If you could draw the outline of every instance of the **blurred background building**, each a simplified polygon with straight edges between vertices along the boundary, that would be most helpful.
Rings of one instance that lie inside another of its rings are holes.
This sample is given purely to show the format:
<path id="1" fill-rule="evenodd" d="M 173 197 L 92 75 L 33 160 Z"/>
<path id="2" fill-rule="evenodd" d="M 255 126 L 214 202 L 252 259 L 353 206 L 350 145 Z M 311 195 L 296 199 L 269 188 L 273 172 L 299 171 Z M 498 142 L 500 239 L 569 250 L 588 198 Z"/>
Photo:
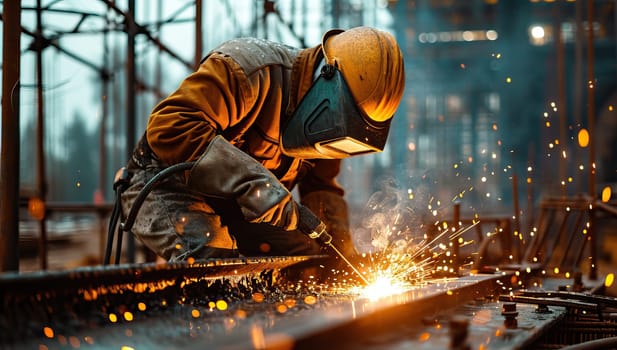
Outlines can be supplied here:
<path id="1" fill-rule="evenodd" d="M 226 39 L 250 35 L 304 48 L 318 44 L 324 31 L 334 27 L 374 26 L 393 33 L 404 51 L 407 76 L 405 96 L 394 120 L 386 149 L 383 153 L 345 160 L 340 182 L 344 185 L 355 223 L 362 225 L 362 212 L 377 193 L 391 190 L 405 198 L 404 206 L 421 220 L 451 212 L 455 203 L 460 203 L 465 213 L 514 213 L 530 220 L 538 200 L 546 196 L 600 195 L 603 190 L 617 190 L 617 26 L 617 1 L 613 0 L 267 0 L 165 0 L 72 0 L 21 0 L 21 44 L 7 57 L 20 60 L 19 192 L 21 200 L 22 242 L 31 230 L 34 236 L 46 227 L 30 229 L 34 204 L 44 202 L 58 221 L 78 222 L 75 207 L 87 208 L 100 215 L 113 198 L 112 182 L 115 171 L 124 165 L 155 104 L 174 89 L 207 52 Z"/>

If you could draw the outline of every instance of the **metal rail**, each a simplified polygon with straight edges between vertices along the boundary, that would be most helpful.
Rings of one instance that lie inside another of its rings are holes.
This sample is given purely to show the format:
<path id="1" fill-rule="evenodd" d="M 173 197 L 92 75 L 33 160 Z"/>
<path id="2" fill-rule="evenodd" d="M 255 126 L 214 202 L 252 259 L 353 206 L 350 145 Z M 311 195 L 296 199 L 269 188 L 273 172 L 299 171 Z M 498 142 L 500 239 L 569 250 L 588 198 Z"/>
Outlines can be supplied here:
<path id="1" fill-rule="evenodd" d="M 8 348 L 17 348 L 34 344 L 57 345 L 60 335 L 92 340 L 97 346 L 108 347 L 131 346 L 137 344 L 154 349 L 161 349 L 169 347 L 227 349 L 254 348 L 255 342 L 269 348 L 285 344 L 297 349 L 306 349 L 334 345 L 353 347 L 367 340 L 368 336 L 377 336 L 403 324 L 410 327 L 421 325 L 423 320 L 475 299 L 489 298 L 508 286 L 510 275 L 487 275 L 435 280 L 401 294 L 374 300 L 351 293 L 329 292 L 325 287 L 308 284 L 301 287 L 297 284 L 277 285 L 246 280 L 239 284 L 203 277 L 228 273 L 244 266 L 244 272 L 259 272 L 263 268 L 278 268 L 282 263 L 274 258 L 264 258 L 272 260 L 270 266 L 237 264 L 214 266 L 222 270 L 213 270 L 211 266 L 180 265 L 109 267 L 116 270 L 100 269 L 81 270 L 77 273 L 44 274 L 0 279 L 0 287 L 11 285 L 9 297 L 4 294 L 0 322 L 0 343 Z M 55 335 L 50 337 L 43 332 L 46 328 Z M 216 302 L 224 301 L 225 307 L 216 307 Z M 37 286 L 48 286 L 37 292 Z M 27 317 L 22 310 L 29 310 Z"/>

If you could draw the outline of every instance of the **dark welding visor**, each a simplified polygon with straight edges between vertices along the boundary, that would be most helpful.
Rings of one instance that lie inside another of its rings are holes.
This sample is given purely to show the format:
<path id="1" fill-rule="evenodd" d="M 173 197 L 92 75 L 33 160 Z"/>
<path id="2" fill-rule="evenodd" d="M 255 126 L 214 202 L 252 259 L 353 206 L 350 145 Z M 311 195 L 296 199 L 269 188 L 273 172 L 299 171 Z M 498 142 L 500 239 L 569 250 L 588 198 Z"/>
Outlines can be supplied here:
<path id="1" fill-rule="evenodd" d="M 382 151 L 387 139 L 391 119 L 381 122 L 373 121 L 358 108 L 348 87 L 340 71 L 333 66 L 325 65 L 322 71 L 289 119 L 283 130 L 281 137 L 281 142 L 283 153 L 289 156 L 308 159 L 317 158 L 334 158 L 339 159 L 351 156 Z"/>

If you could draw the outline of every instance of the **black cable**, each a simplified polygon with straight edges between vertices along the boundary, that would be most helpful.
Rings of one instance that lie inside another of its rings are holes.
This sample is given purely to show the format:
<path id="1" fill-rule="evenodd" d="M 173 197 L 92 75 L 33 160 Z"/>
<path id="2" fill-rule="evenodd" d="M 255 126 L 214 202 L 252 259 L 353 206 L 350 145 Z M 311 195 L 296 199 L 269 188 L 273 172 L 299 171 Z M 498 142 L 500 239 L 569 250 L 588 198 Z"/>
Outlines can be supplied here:
<path id="1" fill-rule="evenodd" d="M 105 265 L 109 264 L 117 222 L 122 215 L 121 204 L 121 195 L 128 187 L 130 183 L 130 174 L 124 166 L 116 174 L 113 186 L 115 196 L 114 201 L 114 205 L 110 219 L 108 230 L 108 234 L 105 254 L 103 262 Z M 115 259 L 118 260 L 119 253 Z"/>
<path id="2" fill-rule="evenodd" d="M 181 171 L 190 170 L 196 162 L 191 162 L 179 163 L 166 168 L 158 173 L 141 189 L 132 206 L 125 222 L 121 226 L 121 230 L 126 231 L 130 231 L 135 221 L 138 212 L 145 199 L 152 189 L 160 182 L 176 172 Z"/>
<path id="3" fill-rule="evenodd" d="M 158 173 L 151 179 L 146 184 L 140 191 L 131 208 L 125 222 L 120 224 L 120 229 L 118 233 L 116 248 L 115 264 L 119 263 L 124 231 L 130 231 L 134 223 L 139 210 L 146 198 L 153 188 L 163 180 L 177 172 L 181 171 L 190 170 L 196 162 L 187 162 L 183 163 L 179 163 L 164 169 Z M 115 201 L 108 229 L 108 233 L 106 249 L 104 260 L 105 265 L 109 264 L 117 222 L 122 213 L 121 204 L 121 193 L 129 186 L 129 174 L 127 170 L 123 168 L 120 174 L 114 184 L 116 195 Z"/>
<path id="4" fill-rule="evenodd" d="M 116 245 L 116 252 L 114 264 L 118 265 L 120 261 L 122 244 L 123 238 L 123 232 L 124 232 L 121 228 L 118 232 L 118 235 Z"/>
<path id="5" fill-rule="evenodd" d="M 105 265 L 109 264 L 111 253 L 117 222 L 119 217 L 120 209 L 119 191 L 117 189 L 115 192 L 115 196 L 113 209 L 111 214 L 108 228 L 108 232 L 106 248 L 103 263 Z"/>

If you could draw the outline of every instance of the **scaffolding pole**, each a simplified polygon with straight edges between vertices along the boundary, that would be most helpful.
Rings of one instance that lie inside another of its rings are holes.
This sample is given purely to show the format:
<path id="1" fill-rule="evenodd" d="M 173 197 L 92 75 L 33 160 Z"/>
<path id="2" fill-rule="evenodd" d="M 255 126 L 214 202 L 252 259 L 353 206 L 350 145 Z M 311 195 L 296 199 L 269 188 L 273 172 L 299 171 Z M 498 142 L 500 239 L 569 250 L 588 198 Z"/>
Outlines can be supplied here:
<path id="1" fill-rule="evenodd" d="M 3 8 L 3 29 L 2 112 L 0 178 L 0 272 L 13 271 L 18 271 L 19 267 L 19 227 L 18 223 L 19 219 L 18 205 L 19 201 L 19 166 L 20 140 L 19 136 L 20 70 L 21 0 L 5 1 Z"/>

